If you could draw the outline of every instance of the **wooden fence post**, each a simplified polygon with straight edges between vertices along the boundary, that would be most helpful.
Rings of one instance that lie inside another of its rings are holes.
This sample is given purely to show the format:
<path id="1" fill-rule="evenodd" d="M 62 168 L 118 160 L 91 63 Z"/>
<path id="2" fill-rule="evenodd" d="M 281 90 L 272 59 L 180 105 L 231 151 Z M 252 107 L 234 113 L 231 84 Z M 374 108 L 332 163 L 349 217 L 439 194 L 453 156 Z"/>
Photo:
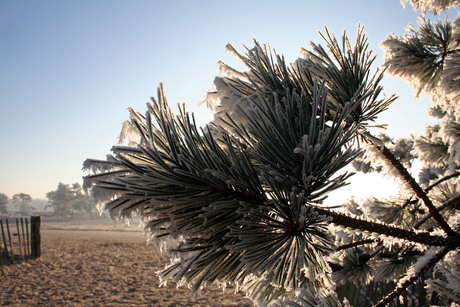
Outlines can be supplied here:
<path id="1" fill-rule="evenodd" d="M 40 231 L 41 221 L 41 217 L 39 216 L 31 216 L 31 253 L 33 258 L 37 258 L 41 256 L 41 238 Z"/>
<path id="2" fill-rule="evenodd" d="M 22 235 L 22 240 L 24 252 L 24 254 L 26 258 L 30 256 L 28 253 L 27 243 L 26 241 L 24 225 L 24 218 L 21 217 L 20 221 L 21 225 Z"/>
<path id="3" fill-rule="evenodd" d="M 24 233 L 26 236 L 26 243 L 27 253 L 28 257 L 31 257 L 31 252 L 29 236 L 29 229 L 28 220 L 29 219 L 25 218 L 25 229 Z"/>
<path id="4" fill-rule="evenodd" d="M 20 229 L 19 224 L 19 220 L 20 219 L 16 218 L 16 226 L 17 232 L 18 242 L 20 253 L 20 255 L 23 261 L 25 261 L 25 256 L 23 252 L 23 247 L 22 242 Z"/>
<path id="5" fill-rule="evenodd" d="M 2 266 L 3 264 L 3 254 L 5 254 L 6 259 L 4 260 L 8 261 L 9 256 L 8 255 L 8 249 L 6 241 L 6 239 L 3 226 L 3 222 L 0 218 L 0 224 L 1 230 L 3 241 L 3 245 L 4 247 L 2 251 L 1 250 L 2 256 Z"/>
<path id="6" fill-rule="evenodd" d="M 9 227 L 8 219 L 6 219 L 6 226 L 8 237 L 10 248 L 11 257 L 10 260 L 11 258 L 11 263 L 14 264 L 14 254 L 12 245 L 12 241 Z"/>
<path id="7" fill-rule="evenodd" d="M 6 236 L 3 225 L 3 221 L 1 219 L 0 222 L 2 234 L 3 241 L 4 245 L 5 255 L 7 259 L 6 258 L 7 262 L 9 260 L 11 261 L 10 255 L 8 250 L 8 246 L 6 238 Z"/>

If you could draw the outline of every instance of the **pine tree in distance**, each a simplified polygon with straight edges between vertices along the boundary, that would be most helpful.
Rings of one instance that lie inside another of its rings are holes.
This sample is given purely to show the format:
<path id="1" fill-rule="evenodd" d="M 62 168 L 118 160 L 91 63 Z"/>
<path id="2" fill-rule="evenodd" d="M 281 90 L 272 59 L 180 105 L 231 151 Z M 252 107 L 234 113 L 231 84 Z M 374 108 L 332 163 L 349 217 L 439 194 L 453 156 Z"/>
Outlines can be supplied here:
<path id="1" fill-rule="evenodd" d="M 170 255 L 171 262 L 158 273 L 163 284 L 172 281 L 198 291 L 209 284 L 232 285 L 262 306 L 384 306 L 388 304 L 447 305 L 453 302 L 460 304 L 459 216 L 460 200 L 458 189 L 460 156 L 459 94 L 460 90 L 460 30 L 458 17 L 452 25 L 447 21 L 436 23 L 426 20 L 404 37 L 390 36 L 383 44 L 386 50 L 385 69 L 371 73 L 375 56 L 367 48 L 367 38 L 360 26 L 354 46 L 344 34 L 341 43 L 327 30 L 322 34 L 326 46 L 312 43 L 311 50 L 303 49 L 304 57 L 289 65 L 268 46 L 255 42 L 255 47 L 241 54 L 229 44 L 228 48 L 248 67 L 243 73 L 221 64 L 224 73 L 214 80 L 214 90 L 208 93 L 206 102 L 215 112 L 215 120 L 202 129 L 198 127 L 182 105 L 178 116 L 171 113 L 161 84 L 157 98 L 148 103 L 145 115 L 130 109 L 130 120 L 126 122 L 119 138 L 131 137 L 128 146 L 114 146 L 106 161 L 87 159 L 83 167 L 94 172 L 85 177 L 85 188 L 90 189 L 101 209 L 109 211 L 113 218 L 129 219 L 134 213 L 142 216 L 151 241 L 163 252 Z M 433 96 L 432 114 L 438 114 L 440 124 L 427 128 L 427 134 L 414 140 L 399 140 L 373 135 L 369 130 L 380 113 L 388 108 L 395 96 L 383 96 L 380 83 L 385 72 L 411 80 L 417 89 Z M 336 208 L 322 206 L 322 201 L 331 192 L 344 186 L 351 175 L 343 169 L 352 163 L 361 170 L 386 172 L 401 181 L 401 194 L 391 199 L 370 198 L 362 204 L 352 200 Z M 441 1 L 445 6 L 412 0 L 413 6 L 435 11 L 458 5 L 457 1 Z M 424 167 L 418 180 L 409 172 L 413 159 L 419 159 Z"/>

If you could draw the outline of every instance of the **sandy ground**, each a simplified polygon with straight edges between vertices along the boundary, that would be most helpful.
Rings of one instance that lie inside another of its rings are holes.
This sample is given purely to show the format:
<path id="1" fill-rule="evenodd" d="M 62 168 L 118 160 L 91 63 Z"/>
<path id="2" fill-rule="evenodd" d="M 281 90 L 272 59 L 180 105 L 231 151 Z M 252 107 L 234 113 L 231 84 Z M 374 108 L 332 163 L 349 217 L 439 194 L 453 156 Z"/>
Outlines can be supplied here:
<path id="1" fill-rule="evenodd" d="M 173 286 L 159 287 L 159 281 L 154 272 L 166 264 L 167 260 L 159 254 L 153 245 L 146 245 L 142 232 L 136 227 L 115 226 L 109 221 L 96 222 L 50 223 L 44 222 L 42 226 L 42 257 L 17 264 L 0 267 L 0 305 L 5 306 L 229 306 L 248 307 L 253 306 L 250 300 L 245 298 L 239 293 L 235 295 L 231 289 L 224 293 L 218 288 L 204 289 L 201 294 L 193 296 L 190 290 Z"/>

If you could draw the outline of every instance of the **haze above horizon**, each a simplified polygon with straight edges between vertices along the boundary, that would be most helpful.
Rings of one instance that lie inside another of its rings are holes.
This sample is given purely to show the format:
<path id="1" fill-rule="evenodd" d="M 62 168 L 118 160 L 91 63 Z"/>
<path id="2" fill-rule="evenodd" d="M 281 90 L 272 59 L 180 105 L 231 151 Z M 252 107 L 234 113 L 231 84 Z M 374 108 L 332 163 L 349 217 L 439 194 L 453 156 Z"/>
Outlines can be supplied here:
<path id="1" fill-rule="evenodd" d="M 47 192 L 55 190 L 59 182 L 69 184 L 82 181 L 82 163 L 87 158 L 104 159 L 116 141 L 122 122 L 128 118 L 128 106 L 143 112 L 149 97 L 156 96 L 156 88 L 161 81 L 165 84 L 166 94 L 171 105 L 184 102 L 189 112 L 194 112 L 198 123 L 203 126 L 212 119 L 212 114 L 197 103 L 203 99 L 217 72 L 216 67 L 219 59 L 233 67 L 243 68 L 234 56 L 224 52 L 228 41 L 243 53 L 242 43 L 251 48 L 255 39 L 262 43 L 269 43 L 279 53 L 283 53 L 288 62 L 293 62 L 300 54 L 300 47 L 309 48 L 309 40 L 325 45 L 317 32 L 323 30 L 325 25 L 339 39 L 344 29 L 352 39 L 356 33 L 358 23 L 363 24 L 369 39 L 369 47 L 378 57 L 374 68 L 383 63 L 383 53 L 378 44 L 393 32 L 402 36 L 408 23 L 416 24 L 418 14 L 409 5 L 404 9 L 398 0 L 386 1 L 215 1 L 114 1 L 102 0 L 90 1 L 24 0 L 26 1 L 0 1 L 0 109 L 3 119 L 0 123 L 0 139 L 3 145 L 0 154 L 0 192 L 10 197 L 17 193 L 28 193 L 34 198 L 45 198 Z M 385 95 L 397 94 L 400 98 L 378 120 L 378 124 L 388 123 L 388 134 L 397 137 L 407 137 L 411 133 L 422 134 L 427 122 L 432 120 L 427 116 L 428 98 L 414 99 L 414 92 L 402 81 L 386 77 L 383 84 Z"/>

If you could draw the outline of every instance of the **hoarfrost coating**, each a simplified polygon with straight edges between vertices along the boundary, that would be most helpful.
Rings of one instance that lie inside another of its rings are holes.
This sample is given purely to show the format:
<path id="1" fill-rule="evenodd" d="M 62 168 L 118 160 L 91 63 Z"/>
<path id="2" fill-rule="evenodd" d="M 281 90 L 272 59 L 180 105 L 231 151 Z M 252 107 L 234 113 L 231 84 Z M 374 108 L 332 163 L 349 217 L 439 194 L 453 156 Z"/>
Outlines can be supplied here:
<path id="1" fill-rule="evenodd" d="M 240 55 L 230 44 L 226 47 L 247 66 L 247 71 L 240 73 L 220 63 L 221 68 L 228 72 L 217 77 L 205 101 L 215 112 L 215 120 L 203 128 L 197 127 L 194 118 L 181 106 L 176 116 L 169 107 L 161 83 L 156 97 L 147 106 L 145 115 L 132 110 L 125 129 L 135 133 L 127 146 L 114 146 L 107 161 L 88 160 L 85 166 L 95 171 L 85 179 L 85 185 L 114 217 L 128 218 L 136 212 L 146 221 L 145 230 L 150 233 L 150 239 L 169 255 L 171 262 L 158 272 L 163 283 L 170 280 L 198 291 L 209 284 L 234 285 L 258 304 L 278 306 L 320 304 L 335 306 L 343 304 L 360 305 L 372 303 L 383 306 L 397 299 L 410 288 L 424 289 L 423 273 L 442 281 L 451 272 L 458 271 L 448 254 L 460 248 L 458 222 L 459 192 L 456 186 L 460 176 L 458 158 L 458 122 L 453 101 L 433 102 L 440 124 L 429 127 L 425 136 L 395 140 L 385 135 L 374 136 L 368 128 L 385 126 L 374 122 L 397 98 L 393 95 L 383 95 L 382 80 L 384 72 L 417 79 L 419 89 L 430 91 L 438 99 L 449 90 L 442 83 L 452 76 L 452 71 L 444 75 L 443 66 L 436 64 L 445 47 L 452 48 L 455 44 L 447 44 L 427 59 L 408 62 L 396 48 L 407 47 L 404 52 L 429 49 L 429 41 L 440 42 L 439 32 L 452 40 L 452 33 L 449 23 L 435 24 L 425 21 L 404 38 L 393 36 L 387 45 L 386 70 L 371 68 L 376 56 L 369 50 L 363 27 L 359 26 L 354 45 L 344 33 L 340 43 L 327 29 L 322 34 L 326 47 L 311 42 L 311 51 L 304 49 L 305 57 L 289 65 L 268 46 L 254 41 L 255 47 Z M 322 205 L 324 199 L 345 185 L 352 174 L 345 168 L 354 162 L 360 169 L 385 173 L 401 182 L 398 196 L 386 199 L 371 197 L 365 201 L 352 200 L 342 206 L 326 207 Z M 438 299 L 445 305 L 456 299 L 439 291 L 440 295 L 422 293 L 420 297 Z M 415 160 L 422 164 L 420 181 L 414 178 L 411 168 Z M 435 270 L 443 259 L 446 270 Z M 420 31 L 427 40 L 420 40 Z"/>

